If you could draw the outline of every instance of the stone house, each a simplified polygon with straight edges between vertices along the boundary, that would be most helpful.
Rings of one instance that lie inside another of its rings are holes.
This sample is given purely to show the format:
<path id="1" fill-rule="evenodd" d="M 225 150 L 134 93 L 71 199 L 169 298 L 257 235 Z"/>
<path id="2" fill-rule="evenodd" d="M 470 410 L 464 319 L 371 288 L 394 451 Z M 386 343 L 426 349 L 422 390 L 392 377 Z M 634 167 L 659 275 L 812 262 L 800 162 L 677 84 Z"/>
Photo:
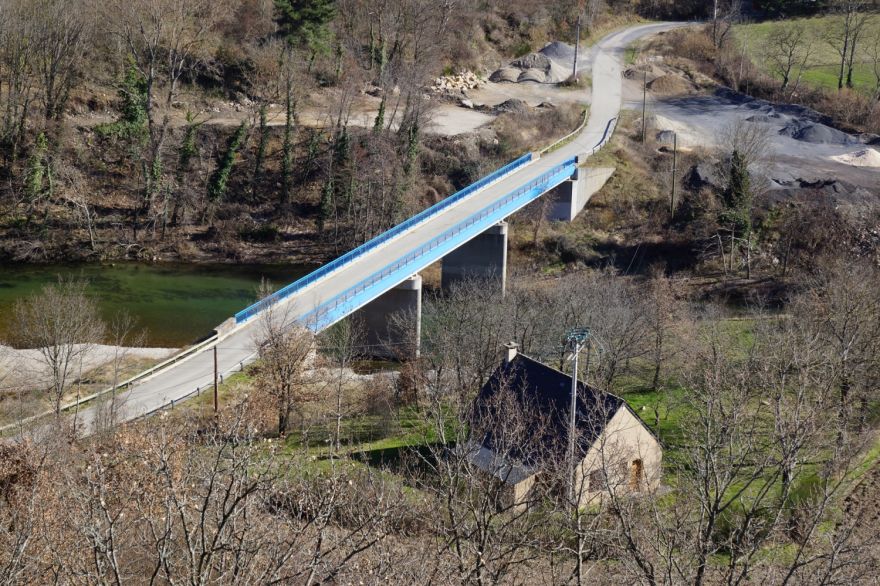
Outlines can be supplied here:
<path id="1" fill-rule="evenodd" d="M 519 353 L 515 345 L 509 344 L 505 359 L 482 388 L 474 403 L 470 441 L 465 448 L 473 464 L 509 488 L 508 497 L 515 503 L 527 504 L 537 483 L 558 490 L 568 490 L 568 452 L 571 393 L 571 376 Z M 662 458 L 662 446 L 654 434 L 622 398 L 579 382 L 576 413 L 574 493 L 581 506 L 599 502 L 610 490 L 630 494 L 654 490 L 659 486 Z"/>

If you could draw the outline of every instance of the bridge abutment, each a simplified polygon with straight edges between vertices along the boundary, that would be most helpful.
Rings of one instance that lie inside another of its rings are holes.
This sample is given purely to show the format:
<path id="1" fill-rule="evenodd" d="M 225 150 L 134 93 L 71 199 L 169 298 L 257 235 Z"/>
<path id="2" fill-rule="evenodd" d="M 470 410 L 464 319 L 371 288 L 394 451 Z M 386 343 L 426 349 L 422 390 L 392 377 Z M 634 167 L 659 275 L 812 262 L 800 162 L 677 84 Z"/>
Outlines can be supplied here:
<path id="1" fill-rule="evenodd" d="M 397 359 L 418 358 L 420 347 L 422 300 L 422 276 L 414 275 L 383 294 L 354 313 L 353 318 L 362 324 L 368 354 L 376 358 Z"/>
<path id="2" fill-rule="evenodd" d="M 576 168 L 574 175 L 551 191 L 550 196 L 553 200 L 548 213 L 548 219 L 552 220 L 572 222 L 595 193 L 600 190 L 615 171 L 615 167 L 600 167 L 598 168 Z"/>
<path id="3" fill-rule="evenodd" d="M 508 235 L 508 223 L 503 220 L 444 257 L 442 263 L 441 288 L 447 292 L 458 283 L 469 279 L 484 280 L 493 287 L 497 287 L 500 293 L 504 294 L 506 286 L 507 245 Z"/>

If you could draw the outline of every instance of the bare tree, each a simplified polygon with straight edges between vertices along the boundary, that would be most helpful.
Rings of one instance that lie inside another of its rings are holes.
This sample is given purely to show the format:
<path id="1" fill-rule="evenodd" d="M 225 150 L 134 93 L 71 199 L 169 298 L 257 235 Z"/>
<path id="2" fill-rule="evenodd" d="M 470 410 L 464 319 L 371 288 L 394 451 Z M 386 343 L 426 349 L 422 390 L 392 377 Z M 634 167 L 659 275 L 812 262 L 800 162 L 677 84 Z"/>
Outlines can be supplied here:
<path id="1" fill-rule="evenodd" d="M 128 3 L 117 0 L 106 6 L 105 19 L 110 31 L 120 42 L 124 58 L 129 57 L 145 87 L 144 105 L 149 139 L 149 149 L 142 168 L 145 185 L 144 211 L 150 214 L 162 177 L 162 157 L 170 119 L 167 110 L 175 99 L 181 77 L 210 55 L 212 27 L 224 17 L 227 4 L 202 0 L 180 3 L 173 0 L 137 0 Z M 158 109 L 164 107 L 164 114 Z"/>
<path id="2" fill-rule="evenodd" d="M 328 359 L 333 372 L 327 382 L 332 387 L 332 391 L 335 398 L 333 448 L 337 453 L 341 448 L 342 423 L 348 412 L 349 408 L 346 404 L 346 394 L 349 389 L 350 371 L 353 361 L 369 352 L 369 348 L 363 348 L 365 338 L 362 324 L 352 317 L 336 324 L 320 338 L 320 348 L 322 352 Z"/>
<path id="3" fill-rule="evenodd" d="M 35 66 L 40 78 L 40 98 L 46 120 L 58 119 L 62 114 L 70 93 L 81 77 L 85 50 L 90 41 L 91 28 L 87 26 L 89 18 L 89 4 L 82 2 L 69 2 L 58 0 L 40 0 L 35 5 L 41 16 L 41 24 L 35 44 L 36 57 Z"/>
<path id="4" fill-rule="evenodd" d="M 437 544 L 439 555 L 450 554 L 454 560 L 454 570 L 447 580 L 468 584 L 495 584 L 510 581 L 517 582 L 533 557 L 531 550 L 540 543 L 540 529 L 530 522 L 529 509 L 544 497 L 541 485 L 523 494 L 516 494 L 511 484 L 522 482 L 523 472 L 539 466 L 546 452 L 542 441 L 547 421 L 545 415 L 518 400 L 509 381 L 501 380 L 494 396 L 477 406 L 454 385 L 455 377 L 445 378 L 442 373 L 429 375 L 422 412 L 427 428 L 439 441 L 427 444 L 427 449 L 413 454 L 414 468 L 409 472 L 417 486 L 431 496 L 430 523 L 441 538 Z M 483 442 L 489 442 L 491 449 L 484 447 Z"/>
<path id="5" fill-rule="evenodd" d="M 836 0 L 832 4 L 832 10 L 837 16 L 830 20 L 825 33 L 825 40 L 838 54 L 840 58 L 838 73 L 838 89 L 853 87 L 853 73 L 858 44 L 866 27 L 872 19 L 872 15 L 868 11 L 868 4 L 863 0 Z"/>
<path id="6" fill-rule="evenodd" d="M 106 430 L 113 429 L 116 425 L 120 412 L 123 407 L 117 394 L 125 361 L 131 353 L 132 348 L 143 346 L 146 340 L 146 331 L 142 329 L 138 330 L 136 318 L 124 310 L 115 315 L 107 325 L 107 341 L 113 348 L 113 356 L 110 363 L 111 375 L 111 388 L 109 396 L 101 398 L 97 427 Z"/>
<path id="7" fill-rule="evenodd" d="M 261 360 L 257 370 L 256 379 L 256 388 L 271 399 L 278 416 L 278 434 L 284 436 L 289 430 L 291 415 L 297 406 L 307 398 L 303 377 L 308 357 L 314 352 L 314 335 L 307 329 L 290 318 L 287 305 L 274 305 L 268 307 L 262 312 L 259 332 L 255 340 Z M 263 298 L 268 291 L 264 282 L 259 298 Z"/>
<path id="8" fill-rule="evenodd" d="M 56 415 L 60 415 L 61 405 L 69 384 L 76 374 L 77 368 L 103 336 L 105 327 L 99 316 L 96 304 L 87 294 L 85 281 L 59 280 L 58 283 L 45 286 L 40 293 L 17 303 L 14 308 L 15 324 L 15 341 L 18 346 L 38 350 L 41 363 L 49 375 L 51 398 Z"/>
<path id="9" fill-rule="evenodd" d="M 742 5 L 741 0 L 713 0 L 712 8 L 711 31 L 711 37 L 714 45 L 717 49 L 724 44 L 733 28 L 733 25 L 741 18 Z"/>
<path id="10" fill-rule="evenodd" d="M 876 100 L 880 101 L 880 30 L 874 32 L 872 36 L 863 44 L 865 54 L 874 79 L 874 95 Z"/>
<path id="11" fill-rule="evenodd" d="M 14 0 L 3 5 L 3 17 L 0 21 L 0 97 L 2 109 L 2 123 L 0 123 L 0 143 L 3 147 L 3 153 L 9 163 L 15 163 L 18 158 L 25 136 L 26 125 L 31 107 L 36 98 L 35 94 L 32 68 L 35 48 L 30 39 L 37 34 L 36 28 L 38 22 L 34 5 L 26 0 Z"/>
<path id="12" fill-rule="evenodd" d="M 769 62 L 771 71 L 782 78 L 780 90 L 785 93 L 791 83 L 790 96 L 798 91 L 802 76 L 814 52 L 813 40 L 809 35 L 805 26 L 799 23 L 782 23 L 773 29 L 767 39 L 767 51 L 766 55 Z"/>
<path id="13" fill-rule="evenodd" d="M 834 259 L 819 259 L 819 270 L 813 279 L 810 287 L 798 301 L 796 308 L 801 315 L 813 323 L 816 333 L 823 340 L 832 374 L 832 383 L 838 394 L 837 416 L 839 444 L 843 445 L 853 422 L 863 427 L 866 415 L 863 411 L 873 398 L 871 394 L 875 384 L 874 375 L 880 363 L 879 327 L 875 317 L 880 311 L 880 298 L 878 294 L 878 278 L 876 269 L 863 263 L 852 263 Z M 859 416 L 854 422 L 851 417 L 857 404 Z"/>

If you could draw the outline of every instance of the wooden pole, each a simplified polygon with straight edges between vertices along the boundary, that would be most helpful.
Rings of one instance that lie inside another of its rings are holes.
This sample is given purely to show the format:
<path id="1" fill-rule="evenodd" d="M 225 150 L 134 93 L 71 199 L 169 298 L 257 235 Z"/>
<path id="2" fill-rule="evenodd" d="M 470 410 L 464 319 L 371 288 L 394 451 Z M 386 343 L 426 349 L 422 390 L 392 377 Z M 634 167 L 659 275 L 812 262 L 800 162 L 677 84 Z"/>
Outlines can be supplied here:
<path id="1" fill-rule="evenodd" d="M 647 69 L 644 74 L 643 91 L 643 98 L 642 121 L 642 133 L 641 142 L 645 144 L 646 138 L 647 121 L 646 118 L 646 103 L 647 81 Z"/>
<path id="2" fill-rule="evenodd" d="M 580 349 L 580 343 L 575 340 L 574 347 L 574 356 L 571 383 L 571 390 L 569 420 L 568 455 L 568 480 L 569 482 L 568 491 L 570 503 L 574 504 L 575 492 L 575 448 L 576 426 L 577 391 L 578 373 L 578 357 Z"/>
<path id="3" fill-rule="evenodd" d="M 219 411 L 218 388 L 218 365 L 217 348 L 216 344 L 213 348 L 214 377 L 213 383 L 214 405 L 214 409 L 215 415 Z"/>
<path id="4" fill-rule="evenodd" d="M 576 26 L 576 40 L 574 58 L 572 75 L 574 83 L 577 83 L 578 63 L 579 54 L 580 34 L 580 28 L 581 16 L 579 11 Z"/>
<path id="5" fill-rule="evenodd" d="M 673 133 L 673 162 L 672 167 L 671 190 L 671 197 L 670 220 L 674 219 L 675 207 L 676 184 L 677 164 L 677 133 Z"/>

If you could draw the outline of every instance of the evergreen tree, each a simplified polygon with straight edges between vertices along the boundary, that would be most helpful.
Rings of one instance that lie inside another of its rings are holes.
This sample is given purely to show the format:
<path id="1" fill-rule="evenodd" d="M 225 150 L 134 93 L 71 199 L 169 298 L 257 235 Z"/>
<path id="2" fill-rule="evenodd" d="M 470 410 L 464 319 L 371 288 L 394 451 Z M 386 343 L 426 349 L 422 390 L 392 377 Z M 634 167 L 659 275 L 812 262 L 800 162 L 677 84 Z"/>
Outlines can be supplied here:
<path id="1" fill-rule="evenodd" d="M 288 41 L 291 45 L 308 47 L 314 52 L 326 46 L 328 32 L 327 25 L 333 18 L 335 14 L 335 0 L 275 0 L 276 20 L 280 28 L 280 32 Z"/>
<path id="2" fill-rule="evenodd" d="M 245 136 L 247 127 L 243 121 L 229 141 L 226 149 L 218 163 L 217 167 L 211 177 L 208 186 L 208 196 L 211 201 L 218 201 L 224 198 L 228 188 L 228 181 L 237 158 L 238 152 Z"/>
<path id="3" fill-rule="evenodd" d="M 334 183 L 332 177 L 327 180 L 322 188 L 317 226 L 319 233 L 323 233 L 327 223 L 333 215 L 334 207 L 333 195 L 334 191 Z"/>
<path id="4" fill-rule="evenodd" d="M 739 151 L 734 150 L 731 157 L 729 185 L 723 194 L 725 209 L 722 216 L 722 222 L 730 225 L 738 237 L 751 231 L 751 222 L 752 194 L 747 160 Z"/>
<path id="5" fill-rule="evenodd" d="M 196 142 L 196 138 L 198 130 L 203 123 L 201 122 L 196 123 L 195 118 L 192 112 L 187 112 L 186 115 L 187 124 L 184 135 L 180 145 L 178 154 L 177 177 L 178 182 L 182 182 L 190 168 L 191 161 L 198 153 Z"/>
<path id="6" fill-rule="evenodd" d="M 344 127 L 338 134 L 334 145 L 333 158 L 334 180 L 334 197 L 336 204 L 348 210 L 352 201 L 352 153 L 350 136 L 346 128 Z"/>
<path id="7" fill-rule="evenodd" d="M 40 132 L 37 137 L 33 150 L 28 160 L 25 185 L 25 190 L 28 200 L 32 203 L 39 199 L 44 192 L 44 184 L 47 173 L 46 157 L 48 149 L 48 142 L 44 133 Z"/>
<path id="8" fill-rule="evenodd" d="M 147 82 L 137 69 L 130 56 L 130 62 L 118 86 L 118 94 L 120 98 L 120 117 L 116 122 L 100 125 L 95 128 L 99 133 L 109 136 L 117 136 L 125 139 L 134 140 L 139 143 L 146 138 L 147 130 Z"/>
<path id="9" fill-rule="evenodd" d="M 255 156 L 254 168 L 251 185 L 252 195 L 256 195 L 257 189 L 262 176 L 263 166 L 267 149 L 269 136 L 267 118 L 267 105 L 261 104 L 259 111 L 259 140 L 257 150 Z"/>
<path id="10" fill-rule="evenodd" d="M 384 128 L 385 119 L 386 99 L 385 95 L 383 94 L 376 117 L 374 122 L 373 131 L 374 133 L 379 134 Z"/>

